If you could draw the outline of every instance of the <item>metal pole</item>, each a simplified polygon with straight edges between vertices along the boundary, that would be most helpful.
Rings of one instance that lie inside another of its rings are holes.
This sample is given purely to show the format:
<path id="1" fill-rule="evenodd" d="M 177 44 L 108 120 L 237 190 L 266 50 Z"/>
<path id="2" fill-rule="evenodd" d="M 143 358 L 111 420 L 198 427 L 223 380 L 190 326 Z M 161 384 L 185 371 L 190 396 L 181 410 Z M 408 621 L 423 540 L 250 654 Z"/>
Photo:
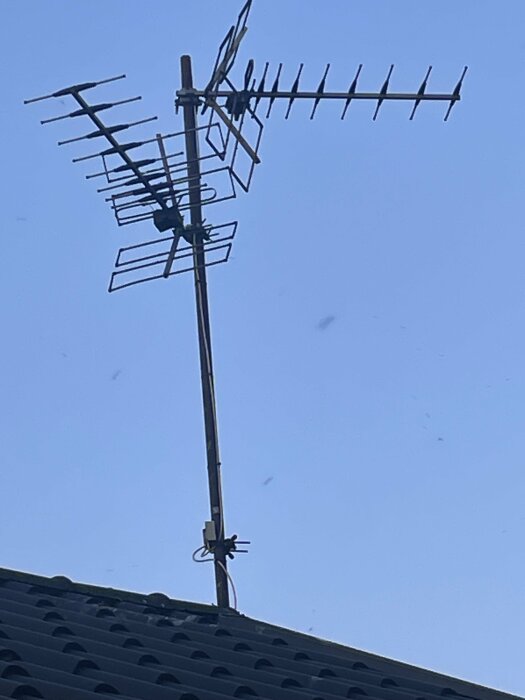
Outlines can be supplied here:
<path id="1" fill-rule="evenodd" d="M 213 373 L 209 313 L 204 249 L 202 235 L 196 234 L 193 241 L 194 277 L 203 403 L 209 489 L 210 495 L 211 518 L 215 526 L 216 542 L 213 554 L 217 597 L 217 606 L 222 607 L 229 607 L 229 598 L 226 557 L 224 542 L 224 523 L 221 488 L 220 468 Z M 198 100 L 193 94 L 193 83 L 191 57 L 186 55 L 181 57 L 181 76 L 182 88 L 189 91 L 183 103 L 183 112 L 189 191 L 191 225 L 197 229 L 202 226 L 202 207 L 200 185 L 201 179 L 198 142 L 196 128 L 196 119 Z"/>

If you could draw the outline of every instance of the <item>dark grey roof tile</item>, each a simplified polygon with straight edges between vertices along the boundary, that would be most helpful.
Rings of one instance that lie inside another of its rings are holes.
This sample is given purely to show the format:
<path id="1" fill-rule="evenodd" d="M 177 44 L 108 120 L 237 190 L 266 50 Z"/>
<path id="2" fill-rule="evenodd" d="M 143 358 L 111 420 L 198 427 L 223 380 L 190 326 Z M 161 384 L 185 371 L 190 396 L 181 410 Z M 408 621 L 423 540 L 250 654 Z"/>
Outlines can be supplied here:
<path id="1" fill-rule="evenodd" d="M 3 654 L 2 650 L 13 652 L 21 661 L 39 666 L 44 666 L 54 668 L 58 670 L 71 673 L 78 662 L 77 657 L 62 652 L 58 649 L 55 650 L 21 642 L 18 640 L 14 640 L 8 645 L 0 646 L 0 661 L 9 661 L 9 654 Z"/>
<path id="2" fill-rule="evenodd" d="M 335 700 L 352 697 L 370 700 L 433 700 L 448 697 L 452 700 L 510 700 L 511 696 L 383 658 L 249 619 L 237 613 L 199 604 L 172 600 L 162 594 L 145 595 L 75 583 L 64 577 L 47 578 L 0 569 L 0 697 L 41 697 L 47 700 L 93 700 L 102 695 L 117 695 L 125 700 L 220 700 L 257 697 L 263 700 Z"/>
<path id="3" fill-rule="evenodd" d="M 43 696 L 33 684 L 29 683 L 25 683 L 15 680 L 0 678 L 0 698 L 16 698 L 37 697 L 42 698 Z"/>

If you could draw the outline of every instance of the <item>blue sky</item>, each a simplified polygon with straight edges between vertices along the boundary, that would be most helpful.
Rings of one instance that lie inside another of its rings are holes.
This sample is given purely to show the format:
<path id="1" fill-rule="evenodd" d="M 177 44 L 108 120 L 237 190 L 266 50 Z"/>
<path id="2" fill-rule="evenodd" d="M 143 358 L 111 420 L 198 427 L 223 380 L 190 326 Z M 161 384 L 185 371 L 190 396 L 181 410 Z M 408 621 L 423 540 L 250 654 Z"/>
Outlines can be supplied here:
<path id="1" fill-rule="evenodd" d="M 316 88 L 327 61 L 332 63 L 327 89 L 346 89 L 361 62 L 361 89 L 378 90 L 393 62 L 392 91 L 415 91 L 432 63 L 429 91 L 450 92 L 465 65 L 469 65 L 461 102 L 444 125 L 444 105 L 424 103 L 411 123 L 408 104 L 385 104 L 375 124 L 372 104 L 353 105 L 344 123 L 338 107 L 322 104 L 313 123 L 306 105 L 296 106 L 288 123 L 278 105 L 266 127 L 252 191 L 217 211 L 217 221 L 240 220 L 231 262 L 210 271 L 211 307 L 227 529 L 253 541 L 251 552 L 231 565 L 242 612 L 261 619 L 523 695 L 525 482 L 524 393 L 523 97 L 525 5 L 520 1 L 466 0 L 332 0 L 322 3 L 256 1 L 239 57 L 239 77 L 252 57 L 259 75 L 265 61 L 284 62 L 283 85 L 292 83 L 298 63 L 305 61 L 303 87 Z M 0 566 L 132 590 L 162 591 L 178 599 L 214 601 L 212 570 L 191 562 L 208 509 L 192 280 L 184 276 L 107 295 L 107 283 L 118 246 L 152 236 L 150 225 L 119 229 L 94 185 L 82 177 L 90 170 L 69 161 L 84 148 L 57 149 L 55 141 L 85 127 L 62 123 L 40 128 L 39 120 L 68 109 L 60 104 L 21 105 L 23 100 L 74 83 L 127 73 L 129 79 L 101 89 L 100 99 L 144 95 L 142 104 L 124 106 L 114 120 L 159 115 L 161 131 L 181 128 L 172 110 L 181 53 L 193 54 L 196 85 L 206 84 L 219 42 L 240 7 L 240 2 L 143 3 L 114 0 L 105 3 L 21 0 L 6 5 L 0 35 L 6 75 L 2 84 L 3 171 L 0 384 L 0 442 L 3 467 L 2 552 Z M 335 320 L 322 331 L 317 324 L 329 315 Z M 146 125 L 140 133 L 154 135 L 158 125 Z"/>

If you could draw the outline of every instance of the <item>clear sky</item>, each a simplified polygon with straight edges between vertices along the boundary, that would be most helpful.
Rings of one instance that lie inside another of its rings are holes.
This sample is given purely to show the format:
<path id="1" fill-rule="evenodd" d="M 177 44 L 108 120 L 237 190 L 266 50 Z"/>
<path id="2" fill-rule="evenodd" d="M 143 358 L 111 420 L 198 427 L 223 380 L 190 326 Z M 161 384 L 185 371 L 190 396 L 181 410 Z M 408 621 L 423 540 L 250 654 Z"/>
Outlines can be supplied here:
<path id="1" fill-rule="evenodd" d="M 251 57 L 259 75 L 265 61 L 284 62 L 283 85 L 291 85 L 298 63 L 305 61 L 303 87 L 316 88 L 327 61 L 333 64 L 326 89 L 346 89 L 361 62 L 361 90 L 378 90 L 393 62 L 392 91 L 416 91 L 429 64 L 434 66 L 428 90 L 452 91 L 464 65 L 470 65 L 461 100 L 445 125 L 443 104 L 422 104 L 414 122 L 408 122 L 409 104 L 386 104 L 373 124 L 373 104 L 353 104 L 344 123 L 338 106 L 322 105 L 312 123 L 307 105 L 297 105 L 287 123 L 280 104 L 266 127 L 252 191 L 208 216 L 210 221 L 240 220 L 231 263 L 212 269 L 209 277 L 227 529 L 253 541 L 251 552 L 231 565 L 242 612 L 260 619 L 522 695 L 525 624 L 525 381 L 523 192 L 524 168 L 525 3 L 521 0 L 331 0 L 320 2 L 256 0 L 239 57 L 238 78 Z M 75 83 L 127 73 L 129 79 L 101 89 L 100 99 L 144 96 L 144 101 L 107 114 L 112 123 L 159 114 L 159 125 L 145 125 L 141 135 L 181 128 L 173 109 L 181 53 L 193 55 L 196 84 L 206 84 L 219 42 L 242 4 L 229 2 L 4 0 L 0 39 L 3 75 L 0 109 L 2 142 L 0 414 L 0 450 L 2 462 L 1 566 L 137 591 L 161 591 L 180 599 L 214 602 L 212 569 L 191 563 L 208 509 L 192 277 L 180 277 L 107 295 L 107 283 L 118 246 L 154 235 L 150 224 L 118 229 L 106 204 L 71 158 L 94 149 L 95 144 L 56 148 L 57 139 L 88 130 L 79 122 L 40 127 L 39 120 L 70 108 L 59 103 L 22 106 L 22 100 Z"/>

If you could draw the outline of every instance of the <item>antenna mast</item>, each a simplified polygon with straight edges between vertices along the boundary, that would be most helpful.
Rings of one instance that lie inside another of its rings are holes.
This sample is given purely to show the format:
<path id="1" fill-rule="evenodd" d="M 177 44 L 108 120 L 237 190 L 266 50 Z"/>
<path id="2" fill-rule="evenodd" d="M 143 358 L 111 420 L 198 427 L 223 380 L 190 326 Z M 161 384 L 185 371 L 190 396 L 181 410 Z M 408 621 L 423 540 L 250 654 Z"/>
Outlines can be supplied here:
<path id="1" fill-rule="evenodd" d="M 290 90 L 281 90 L 279 86 L 283 65 L 279 64 L 270 89 L 266 85 L 270 65 L 266 63 L 259 81 L 254 78 L 255 62 L 250 58 L 245 70 L 241 88 L 236 88 L 230 77 L 242 41 L 247 31 L 247 21 L 253 0 L 247 0 L 221 43 L 210 79 L 203 90 L 194 88 L 190 55 L 181 57 L 181 88 L 177 91 L 176 109 L 182 108 L 183 130 L 146 139 L 121 143 L 114 134 L 157 119 L 153 117 L 106 127 L 98 113 L 142 99 L 138 97 L 111 102 L 88 104 L 83 92 L 126 77 L 122 75 L 97 82 L 80 83 L 24 102 L 28 103 L 69 96 L 77 103 L 74 112 L 41 120 L 45 124 L 69 118 L 87 117 L 97 129 L 82 136 L 57 142 L 62 145 L 79 141 L 103 138 L 109 147 L 95 153 L 73 158 L 74 163 L 99 158 L 103 169 L 87 175 L 86 179 L 101 178 L 105 184 L 97 190 L 105 194 L 119 226 L 150 220 L 161 234 L 171 232 L 165 236 L 119 249 L 109 284 L 109 292 L 134 285 L 191 271 L 194 278 L 209 490 L 211 514 L 203 529 L 203 545 L 193 553 L 194 561 L 214 561 L 217 603 L 220 608 L 230 608 L 227 562 L 236 553 L 247 551 L 237 546 L 250 544 L 225 535 L 208 298 L 207 267 L 228 261 L 237 228 L 237 221 L 214 225 L 204 223 L 203 207 L 236 198 L 238 186 L 245 192 L 249 191 L 255 166 L 261 162 L 258 153 L 264 125 L 257 113 L 261 101 L 266 105 L 266 119 L 270 116 L 276 101 L 286 101 L 286 120 L 296 99 L 313 101 L 310 119 L 314 118 L 321 102 L 334 101 L 342 104 L 341 120 L 345 118 L 353 101 L 375 101 L 374 121 L 385 101 L 407 101 L 413 103 L 409 119 L 413 119 L 421 101 L 448 102 L 444 120 L 448 120 L 452 108 L 461 98 L 460 92 L 467 68 L 463 71 L 452 93 L 427 93 L 427 85 L 431 71 L 429 66 L 418 90 L 410 93 L 388 92 L 394 67 L 390 66 L 385 80 L 379 92 L 361 92 L 357 89 L 363 65 L 359 65 L 347 91 L 327 92 L 328 63 L 316 91 L 301 91 L 299 87 L 303 64 L 300 65 Z M 210 113 L 204 126 L 198 124 L 198 111 Z M 250 139 L 244 134 L 248 123 L 256 135 Z M 243 175 L 238 165 L 243 158 L 248 171 Z M 133 159 L 132 151 L 140 155 Z"/>
<path id="2" fill-rule="evenodd" d="M 224 539 L 224 520 L 222 499 L 219 451 L 211 344 L 211 334 L 209 317 L 205 254 L 201 233 L 193 240 L 193 264 L 199 345 L 200 366 L 204 415 L 211 517 L 211 524 L 205 526 L 205 545 L 214 554 L 217 602 L 220 607 L 229 607 L 229 602 L 226 557 L 227 551 Z M 199 152 L 196 128 L 196 114 L 199 103 L 192 98 L 193 82 L 191 59 L 189 56 L 181 56 L 181 75 L 182 89 L 190 92 L 181 102 L 183 113 L 189 192 L 191 227 L 198 232 L 202 232 L 201 177 L 199 163 Z M 212 531 L 207 534 L 206 528 Z"/>

